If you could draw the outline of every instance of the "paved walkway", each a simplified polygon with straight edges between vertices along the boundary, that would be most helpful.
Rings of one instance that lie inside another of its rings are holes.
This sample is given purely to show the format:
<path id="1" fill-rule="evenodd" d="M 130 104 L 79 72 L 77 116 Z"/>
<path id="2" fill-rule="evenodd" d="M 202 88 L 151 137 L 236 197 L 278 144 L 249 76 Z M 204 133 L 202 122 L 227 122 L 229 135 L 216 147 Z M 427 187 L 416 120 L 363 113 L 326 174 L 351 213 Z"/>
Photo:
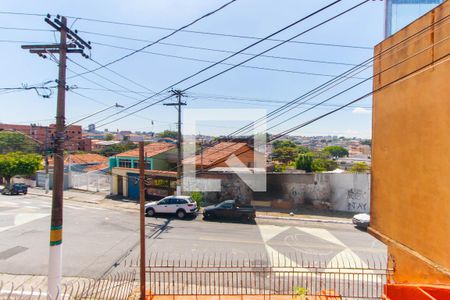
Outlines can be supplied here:
<path id="1" fill-rule="evenodd" d="M 354 213 L 322 210 L 314 209 L 304 209 L 294 214 L 282 211 L 263 209 L 265 210 L 257 210 L 256 214 L 257 218 L 266 219 L 274 219 L 283 220 L 319 222 L 329 223 L 350 224 L 352 223 L 351 218 Z M 124 209 L 139 210 L 139 204 L 135 201 L 123 199 L 117 200 L 109 199 L 107 198 L 108 194 L 103 192 L 92 192 L 91 191 L 73 190 L 64 191 L 64 199 L 69 200 L 102 205 L 108 207 L 114 207 Z M 51 190 L 47 195 L 42 188 L 29 188 L 29 194 L 42 196 L 51 197 Z"/>

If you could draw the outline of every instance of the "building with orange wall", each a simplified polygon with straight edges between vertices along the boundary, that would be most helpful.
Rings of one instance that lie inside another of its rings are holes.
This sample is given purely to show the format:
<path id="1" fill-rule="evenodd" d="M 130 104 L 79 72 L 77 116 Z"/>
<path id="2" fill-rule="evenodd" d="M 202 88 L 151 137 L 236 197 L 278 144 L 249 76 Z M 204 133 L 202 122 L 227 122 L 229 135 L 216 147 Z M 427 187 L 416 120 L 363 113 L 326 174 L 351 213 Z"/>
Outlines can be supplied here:
<path id="1" fill-rule="evenodd" d="M 450 285 L 450 63 L 449 59 L 450 43 L 448 39 L 450 35 L 450 1 L 444 3 L 379 44 L 375 46 L 373 112 L 371 223 L 369 232 L 387 244 L 389 253 L 394 263 L 393 284 L 406 284 L 433 285 Z M 412 298 L 415 299 L 450 299 L 450 294 L 447 298 Z M 387 289 L 389 295 L 394 295 L 393 289 Z M 407 297 L 391 297 L 390 299 L 407 299 Z"/>

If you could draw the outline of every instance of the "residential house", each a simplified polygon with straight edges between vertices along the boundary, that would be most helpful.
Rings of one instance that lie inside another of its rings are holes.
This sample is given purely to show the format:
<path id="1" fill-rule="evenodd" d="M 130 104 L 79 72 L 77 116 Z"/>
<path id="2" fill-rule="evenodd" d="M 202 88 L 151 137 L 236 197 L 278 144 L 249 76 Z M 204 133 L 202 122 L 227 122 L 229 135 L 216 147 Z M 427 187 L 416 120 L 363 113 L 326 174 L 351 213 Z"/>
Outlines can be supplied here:
<path id="1" fill-rule="evenodd" d="M 255 157 L 265 160 L 265 154 L 254 151 L 254 149 L 246 143 L 242 142 L 222 142 L 211 147 L 207 148 L 201 153 L 192 158 L 189 158 L 184 161 L 185 164 L 195 164 L 196 170 L 209 170 L 213 168 L 227 168 L 230 166 L 225 162 L 234 155 L 238 158 L 245 168 L 255 168 Z"/>
<path id="2" fill-rule="evenodd" d="M 76 172 L 86 172 L 96 170 L 108 170 L 108 158 L 104 156 L 98 154 L 88 153 L 82 153 L 78 154 L 74 154 L 69 154 L 64 156 L 64 165 L 66 170 L 70 170 Z M 49 168 L 53 170 L 53 159 L 51 156 L 49 159 Z"/>
<path id="3" fill-rule="evenodd" d="M 152 143 L 144 146 L 145 164 L 145 171 L 148 176 L 152 176 L 151 180 L 159 180 L 146 189 L 146 194 L 150 196 L 150 194 L 161 194 L 161 196 L 168 195 L 174 188 L 174 183 L 176 176 L 177 154 L 176 145 L 168 143 Z M 120 195 L 132 199 L 139 199 L 139 186 L 138 182 L 139 176 L 139 149 L 133 149 L 109 158 L 109 166 L 112 176 L 112 195 Z M 162 185 L 158 190 L 158 184 Z"/>
<path id="4" fill-rule="evenodd" d="M 109 141 L 93 139 L 94 140 L 91 140 L 92 147 L 92 151 L 97 151 L 101 150 L 106 147 L 122 143 L 119 141 Z"/>

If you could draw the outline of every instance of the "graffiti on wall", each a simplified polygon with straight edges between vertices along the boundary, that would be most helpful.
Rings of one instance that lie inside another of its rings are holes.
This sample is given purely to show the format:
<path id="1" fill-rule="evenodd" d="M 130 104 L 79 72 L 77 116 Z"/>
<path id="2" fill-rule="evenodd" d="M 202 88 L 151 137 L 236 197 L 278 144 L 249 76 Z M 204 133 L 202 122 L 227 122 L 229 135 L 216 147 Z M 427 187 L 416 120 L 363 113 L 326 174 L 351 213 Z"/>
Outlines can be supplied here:
<path id="1" fill-rule="evenodd" d="M 368 204 L 367 193 L 364 191 L 360 189 L 349 189 L 347 193 L 347 197 L 348 209 L 350 211 L 361 212 L 365 212 L 369 210 Z"/>

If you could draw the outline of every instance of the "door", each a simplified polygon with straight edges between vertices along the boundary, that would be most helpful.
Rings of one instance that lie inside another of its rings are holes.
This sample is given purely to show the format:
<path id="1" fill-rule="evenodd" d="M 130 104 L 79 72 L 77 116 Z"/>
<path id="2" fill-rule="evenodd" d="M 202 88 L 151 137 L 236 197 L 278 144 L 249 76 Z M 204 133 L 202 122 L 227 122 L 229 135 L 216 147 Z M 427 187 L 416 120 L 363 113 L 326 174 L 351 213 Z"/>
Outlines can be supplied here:
<path id="1" fill-rule="evenodd" d="M 119 175 L 118 176 L 118 195 L 124 196 L 123 195 L 123 177 Z"/>
<path id="2" fill-rule="evenodd" d="M 233 203 L 229 202 L 223 202 L 218 208 L 217 214 L 219 217 L 226 218 L 232 218 L 234 214 L 234 207 Z"/>
<path id="3" fill-rule="evenodd" d="M 165 198 L 161 200 L 160 200 L 157 205 L 156 204 L 155 211 L 158 213 L 171 213 L 170 211 L 169 202 L 171 198 Z"/>
<path id="4" fill-rule="evenodd" d="M 139 182 L 139 174 L 129 173 L 127 173 L 128 179 L 128 198 L 131 199 L 135 200 L 139 200 L 140 195 Z"/>

